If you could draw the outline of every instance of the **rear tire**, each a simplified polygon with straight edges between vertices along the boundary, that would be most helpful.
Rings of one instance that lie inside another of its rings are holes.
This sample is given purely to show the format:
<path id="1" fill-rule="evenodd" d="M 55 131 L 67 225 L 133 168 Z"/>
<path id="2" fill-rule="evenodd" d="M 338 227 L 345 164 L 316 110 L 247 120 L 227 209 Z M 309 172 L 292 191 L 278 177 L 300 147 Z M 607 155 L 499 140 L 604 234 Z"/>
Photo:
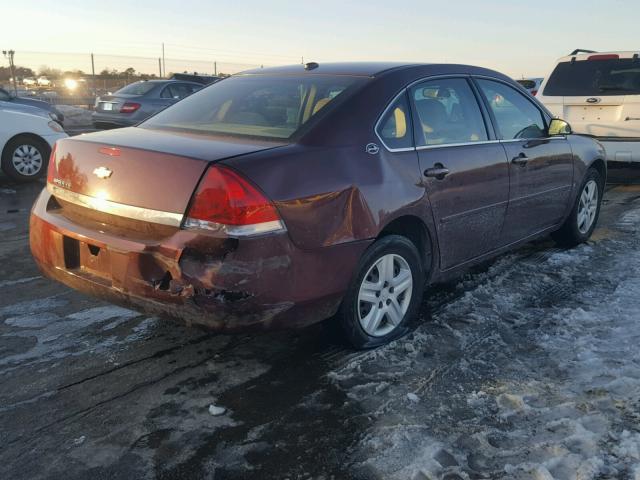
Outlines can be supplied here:
<path id="1" fill-rule="evenodd" d="M 416 315 L 421 304 L 424 286 L 424 272 L 421 257 L 415 245 L 405 237 L 397 235 L 390 235 L 382 238 L 369 247 L 359 262 L 356 272 L 335 319 L 350 344 L 357 349 L 371 348 L 386 344 L 406 333 L 411 319 Z"/>
<path id="2" fill-rule="evenodd" d="M 586 174 L 571 212 L 565 222 L 560 229 L 552 234 L 555 241 L 562 246 L 571 247 L 575 246 L 588 240 L 596 227 L 600 211 L 604 187 L 602 178 L 598 171 L 594 168 L 590 168 Z"/>
<path id="3" fill-rule="evenodd" d="M 3 150 L 1 162 L 2 169 L 6 175 L 15 180 L 21 182 L 25 182 L 37 180 L 46 174 L 49 157 L 51 150 L 48 144 L 43 140 L 37 137 L 28 135 L 20 135 L 8 141 Z"/>

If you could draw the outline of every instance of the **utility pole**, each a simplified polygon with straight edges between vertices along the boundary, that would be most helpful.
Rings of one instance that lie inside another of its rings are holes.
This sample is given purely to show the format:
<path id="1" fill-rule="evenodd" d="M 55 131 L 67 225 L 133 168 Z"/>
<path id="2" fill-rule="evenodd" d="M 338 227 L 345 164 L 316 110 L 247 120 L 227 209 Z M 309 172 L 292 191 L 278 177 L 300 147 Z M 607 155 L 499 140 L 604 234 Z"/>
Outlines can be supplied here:
<path id="1" fill-rule="evenodd" d="M 217 63 L 218 62 L 214 61 L 214 76 L 217 76 Z"/>
<path id="2" fill-rule="evenodd" d="M 166 69 L 165 54 L 164 41 L 162 44 L 162 72 L 161 76 L 164 78 L 166 75 Z"/>
<path id="3" fill-rule="evenodd" d="M 96 87 L 95 72 L 94 55 L 95 54 L 91 53 L 91 57 L 92 77 L 92 86 L 94 98 L 96 95 Z"/>
<path id="4" fill-rule="evenodd" d="M 159 75 L 159 78 L 163 77 L 162 76 L 162 69 L 161 58 L 158 58 Z"/>
<path id="5" fill-rule="evenodd" d="M 15 74 L 14 59 L 15 50 L 3 50 L 2 52 L 5 57 L 9 60 L 10 71 L 13 83 L 15 96 L 16 95 L 17 97 L 17 82 Z"/>

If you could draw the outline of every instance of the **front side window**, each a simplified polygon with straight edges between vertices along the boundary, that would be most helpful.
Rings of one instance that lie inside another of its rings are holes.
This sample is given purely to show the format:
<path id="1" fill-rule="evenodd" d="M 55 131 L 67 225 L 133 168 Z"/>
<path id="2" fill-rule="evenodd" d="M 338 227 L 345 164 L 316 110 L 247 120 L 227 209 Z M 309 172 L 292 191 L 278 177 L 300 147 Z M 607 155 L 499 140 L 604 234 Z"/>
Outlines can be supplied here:
<path id="1" fill-rule="evenodd" d="M 523 94 L 502 83 L 484 79 L 478 79 L 477 83 L 495 117 L 501 140 L 541 138 L 547 136 L 544 118 L 541 111 Z"/>
<path id="2" fill-rule="evenodd" d="M 417 145 L 424 146 L 454 144 L 484 141 L 488 140 L 487 133 L 480 108 L 471 88 L 465 79 L 457 78 L 432 80 L 421 83 L 413 87 L 410 92 L 415 112 L 416 140 Z"/>
<path id="3" fill-rule="evenodd" d="M 146 128 L 174 130 L 205 134 L 255 137 L 277 139 L 288 139 L 298 132 L 309 120 L 332 104 L 339 97 L 343 97 L 367 80 L 365 77 L 342 76 L 336 75 L 241 75 L 224 79 L 198 91 L 142 123 L 139 127 Z"/>
<path id="4" fill-rule="evenodd" d="M 409 109 L 406 94 L 402 93 L 385 112 L 378 124 L 376 131 L 378 135 L 386 146 L 390 149 L 413 148 L 413 140 Z"/>

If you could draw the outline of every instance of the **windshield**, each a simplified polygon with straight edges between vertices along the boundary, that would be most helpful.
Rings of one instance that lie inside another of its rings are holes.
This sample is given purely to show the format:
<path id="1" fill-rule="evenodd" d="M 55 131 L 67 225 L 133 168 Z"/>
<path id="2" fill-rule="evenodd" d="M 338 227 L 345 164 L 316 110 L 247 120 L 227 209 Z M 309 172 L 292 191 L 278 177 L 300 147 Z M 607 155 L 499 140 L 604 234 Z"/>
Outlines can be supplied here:
<path id="1" fill-rule="evenodd" d="M 143 95 L 147 93 L 153 89 L 157 84 L 149 82 L 139 81 L 128 85 L 116 91 L 114 95 L 122 94 L 133 95 Z"/>
<path id="2" fill-rule="evenodd" d="M 338 97 L 364 82 L 366 78 L 361 77 L 316 75 L 292 76 L 241 75 L 218 82 L 188 97 L 144 122 L 140 127 L 149 128 L 171 129 L 202 133 L 286 139 L 292 136 L 315 115 Z"/>
<path id="3" fill-rule="evenodd" d="M 640 94 L 640 62 L 629 59 L 609 59 L 605 60 L 591 60 L 559 63 L 551 75 L 544 90 L 544 96 L 596 96 Z"/>

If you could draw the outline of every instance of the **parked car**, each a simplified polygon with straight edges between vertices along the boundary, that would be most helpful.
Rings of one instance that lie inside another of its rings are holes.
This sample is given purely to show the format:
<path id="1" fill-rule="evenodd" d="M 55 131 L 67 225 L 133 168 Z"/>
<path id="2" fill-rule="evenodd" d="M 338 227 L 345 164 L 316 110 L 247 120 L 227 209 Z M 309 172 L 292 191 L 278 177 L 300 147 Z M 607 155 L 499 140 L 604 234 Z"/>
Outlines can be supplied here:
<path id="1" fill-rule="evenodd" d="M 412 65 L 377 63 L 316 64 L 260 69 L 239 74 L 205 88 L 133 128 L 99 132 L 59 141 L 50 162 L 48 183 L 33 207 L 30 224 L 31 250 L 43 273 L 78 290 L 118 303 L 222 331 L 302 326 L 332 317 L 355 348 L 381 345 L 404 333 L 420 307 L 425 285 L 450 278 L 476 263 L 549 233 L 566 246 L 586 242 L 596 226 L 606 174 L 603 147 L 591 138 L 572 134 L 567 123 L 556 118 L 508 77 L 488 69 L 450 64 Z"/>
<path id="2" fill-rule="evenodd" d="M 35 78 L 31 77 L 27 77 L 22 80 L 22 84 L 25 86 L 35 86 L 37 85 L 37 81 Z"/>
<path id="3" fill-rule="evenodd" d="M 103 95 L 96 99 L 95 111 L 92 115 L 93 124 L 97 128 L 114 128 L 134 125 L 183 98 L 202 88 L 202 84 L 193 82 L 166 80 L 149 80 L 135 82 L 124 87 L 111 95 Z"/>
<path id="4" fill-rule="evenodd" d="M 36 82 L 38 86 L 44 87 L 48 87 L 52 85 L 52 83 L 50 79 L 48 77 L 44 76 L 39 76 L 41 77 L 38 77 Z"/>
<path id="5" fill-rule="evenodd" d="M 25 105 L 41 109 L 51 114 L 53 119 L 62 125 L 64 121 L 64 115 L 59 110 L 49 103 L 41 100 L 21 97 L 13 95 L 8 91 L 0 87 L 0 102 L 7 102 L 15 105 L 16 104 Z"/>
<path id="6" fill-rule="evenodd" d="M 523 86 L 532 96 L 536 96 L 542 83 L 543 78 L 524 78 L 516 80 L 519 84 Z"/>
<path id="7" fill-rule="evenodd" d="M 596 52 L 588 50 L 575 50 L 569 55 L 558 60 L 554 69 L 543 83 L 538 98 L 553 114 L 562 116 L 570 122 L 575 132 L 594 136 L 605 146 L 608 162 L 616 162 L 617 166 L 640 162 L 640 61 L 637 52 Z"/>
<path id="8" fill-rule="evenodd" d="M 0 138 L 1 166 L 4 173 L 13 179 L 19 181 L 29 181 L 37 179 L 44 175 L 47 169 L 47 164 L 53 144 L 58 140 L 66 137 L 61 125 L 49 118 L 48 114 L 35 114 L 24 111 L 19 111 L 15 109 L 36 109 L 32 107 L 21 105 L 13 105 L 8 108 L 0 108 Z"/>

